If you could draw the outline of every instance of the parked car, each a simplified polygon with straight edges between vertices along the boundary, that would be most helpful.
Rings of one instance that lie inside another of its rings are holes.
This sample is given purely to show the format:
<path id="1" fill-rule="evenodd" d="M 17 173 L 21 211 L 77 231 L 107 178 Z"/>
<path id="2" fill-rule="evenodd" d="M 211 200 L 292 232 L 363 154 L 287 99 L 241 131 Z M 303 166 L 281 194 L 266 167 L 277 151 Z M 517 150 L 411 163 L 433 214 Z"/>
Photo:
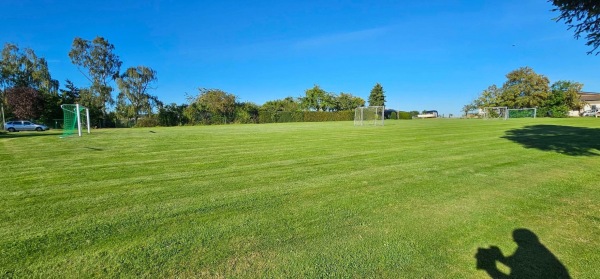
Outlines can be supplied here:
<path id="1" fill-rule="evenodd" d="M 46 126 L 41 124 L 37 124 L 30 121 L 10 121 L 5 123 L 5 130 L 10 131 L 8 132 L 27 131 L 44 131 L 50 129 Z"/>
<path id="2" fill-rule="evenodd" d="M 586 110 L 588 111 L 584 111 L 582 114 L 582 116 L 596 116 L 597 112 L 598 111 L 592 110 Z"/>

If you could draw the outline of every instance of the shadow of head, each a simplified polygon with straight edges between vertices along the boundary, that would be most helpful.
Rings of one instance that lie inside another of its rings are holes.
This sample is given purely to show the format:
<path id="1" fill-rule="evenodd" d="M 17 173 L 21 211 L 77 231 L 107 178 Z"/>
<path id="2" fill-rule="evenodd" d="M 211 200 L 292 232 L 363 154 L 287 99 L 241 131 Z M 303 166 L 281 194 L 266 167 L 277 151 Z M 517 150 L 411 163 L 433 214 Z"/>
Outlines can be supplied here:
<path id="1" fill-rule="evenodd" d="M 571 126 L 549 125 L 533 125 L 517 129 L 508 130 L 502 138 L 508 139 L 521 145 L 526 148 L 532 148 L 544 151 L 550 151 L 572 156 L 600 156 L 600 129 L 596 128 L 577 127 Z"/>
<path id="2" fill-rule="evenodd" d="M 540 243 L 539 238 L 531 231 L 527 229 L 515 229 L 512 234 L 513 238 L 513 239 L 519 246 L 524 245 L 535 245 Z"/>

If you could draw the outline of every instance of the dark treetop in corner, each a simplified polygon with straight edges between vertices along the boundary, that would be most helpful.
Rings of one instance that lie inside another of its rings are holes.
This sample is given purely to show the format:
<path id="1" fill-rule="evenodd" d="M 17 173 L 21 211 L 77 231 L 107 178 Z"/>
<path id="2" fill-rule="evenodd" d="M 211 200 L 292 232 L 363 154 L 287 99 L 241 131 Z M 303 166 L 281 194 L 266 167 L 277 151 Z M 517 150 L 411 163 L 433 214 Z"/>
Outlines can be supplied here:
<path id="1" fill-rule="evenodd" d="M 563 20 L 569 27 L 569 29 L 574 29 L 575 33 L 575 38 L 579 39 L 584 33 L 587 40 L 586 45 L 593 47 L 588 53 L 589 54 L 595 53 L 595 55 L 600 54 L 600 51 L 596 51 L 600 46 L 600 4 L 598 0 L 548 0 L 551 2 L 557 7 L 551 11 L 559 11 L 560 15 L 554 20 L 559 21 Z"/>

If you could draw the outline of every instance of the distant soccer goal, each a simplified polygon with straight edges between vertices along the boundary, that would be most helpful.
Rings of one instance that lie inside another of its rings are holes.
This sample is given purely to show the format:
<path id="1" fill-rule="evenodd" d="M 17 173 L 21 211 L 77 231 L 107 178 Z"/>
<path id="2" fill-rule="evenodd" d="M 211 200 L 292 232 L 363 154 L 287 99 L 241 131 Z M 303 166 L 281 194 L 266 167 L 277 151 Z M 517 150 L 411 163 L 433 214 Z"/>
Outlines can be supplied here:
<path id="1" fill-rule="evenodd" d="M 508 109 L 508 118 L 536 118 L 537 110 L 536 108 L 523 108 L 519 109 Z"/>
<path id="2" fill-rule="evenodd" d="M 372 125 L 376 126 L 379 125 L 384 126 L 384 113 L 385 109 L 384 106 L 370 106 L 368 107 L 359 107 L 355 109 L 354 126 Z"/>
<path id="3" fill-rule="evenodd" d="M 85 107 L 78 104 L 64 104 L 60 106 L 62 107 L 64 119 L 63 130 L 63 137 L 70 136 L 74 134 L 76 130 L 80 138 L 82 135 L 82 123 L 81 119 L 82 117 L 81 112 L 85 111 L 86 125 L 88 134 L 90 133 L 90 129 L 89 110 Z"/>
<path id="4" fill-rule="evenodd" d="M 508 117 L 508 108 L 506 107 L 484 107 L 483 110 L 483 119 L 501 119 L 506 120 Z"/>

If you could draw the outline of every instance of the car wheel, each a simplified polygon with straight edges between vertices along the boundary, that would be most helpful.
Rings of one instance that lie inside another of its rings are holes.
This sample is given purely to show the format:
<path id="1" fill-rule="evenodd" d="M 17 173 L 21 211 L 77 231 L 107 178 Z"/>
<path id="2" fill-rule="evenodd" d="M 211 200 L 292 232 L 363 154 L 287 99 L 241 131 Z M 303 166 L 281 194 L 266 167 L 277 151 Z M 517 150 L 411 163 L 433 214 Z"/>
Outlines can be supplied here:
<path id="1" fill-rule="evenodd" d="M 41 127 L 36 127 L 36 129 L 35 130 L 39 132 L 43 130 Z"/>
<path id="2" fill-rule="evenodd" d="M 11 132 L 15 132 L 16 130 L 15 129 L 11 127 L 12 128 L 8 128 L 8 131 Z"/>

